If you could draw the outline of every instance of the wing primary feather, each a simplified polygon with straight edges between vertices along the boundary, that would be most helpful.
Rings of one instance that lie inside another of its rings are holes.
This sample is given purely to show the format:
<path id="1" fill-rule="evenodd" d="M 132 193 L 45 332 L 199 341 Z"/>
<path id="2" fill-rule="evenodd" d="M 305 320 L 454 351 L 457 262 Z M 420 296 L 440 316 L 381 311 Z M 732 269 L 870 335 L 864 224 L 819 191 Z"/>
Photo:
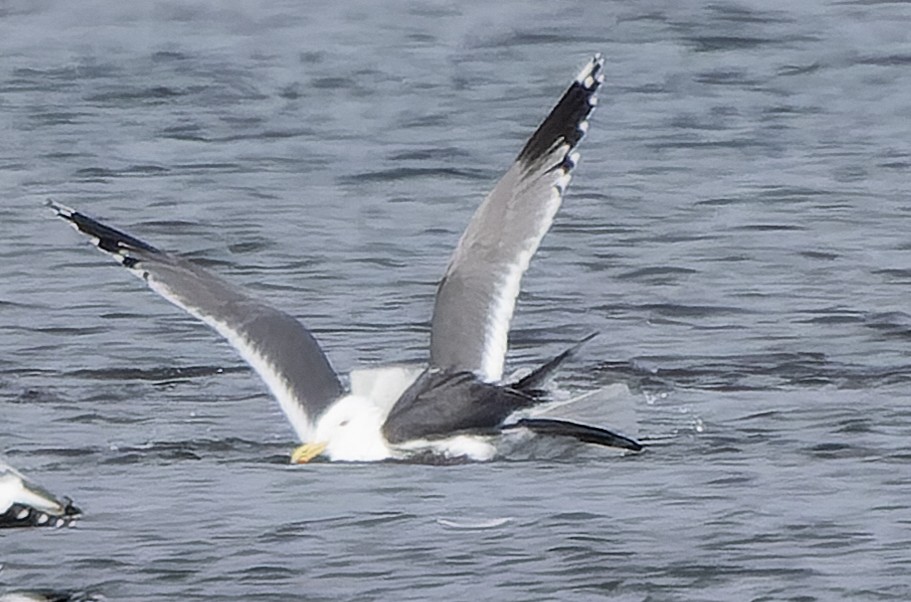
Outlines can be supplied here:
<path id="1" fill-rule="evenodd" d="M 512 386 L 517 389 L 529 393 L 533 393 L 542 389 L 545 384 L 548 380 L 564 361 L 575 355 L 584 344 L 596 337 L 599 333 L 595 332 L 588 335 L 527 375 L 519 380 Z"/>

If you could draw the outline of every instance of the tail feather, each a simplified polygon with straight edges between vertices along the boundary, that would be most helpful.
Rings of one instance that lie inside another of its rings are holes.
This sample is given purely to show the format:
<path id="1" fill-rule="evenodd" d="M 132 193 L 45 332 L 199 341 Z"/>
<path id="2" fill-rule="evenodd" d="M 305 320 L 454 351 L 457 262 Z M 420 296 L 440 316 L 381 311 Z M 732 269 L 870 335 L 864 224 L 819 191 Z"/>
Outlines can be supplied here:
<path id="1" fill-rule="evenodd" d="M 603 428 L 564 420 L 537 418 L 523 418 L 506 428 L 525 428 L 538 435 L 555 436 L 565 436 L 574 438 L 582 442 L 620 448 L 638 452 L 643 449 L 643 445 L 636 440 Z"/>

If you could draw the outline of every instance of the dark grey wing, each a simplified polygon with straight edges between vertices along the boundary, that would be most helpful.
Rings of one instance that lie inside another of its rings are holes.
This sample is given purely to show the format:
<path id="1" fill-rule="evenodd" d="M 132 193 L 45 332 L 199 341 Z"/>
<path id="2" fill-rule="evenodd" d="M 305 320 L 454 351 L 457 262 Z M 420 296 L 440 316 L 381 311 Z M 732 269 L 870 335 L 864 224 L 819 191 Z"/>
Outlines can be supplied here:
<path id="1" fill-rule="evenodd" d="M 597 54 L 582 70 L 547 117 L 530 138 L 513 164 L 478 208 L 459 242 L 437 291 L 431 326 L 430 365 L 449 371 L 471 371 L 490 383 L 501 379 L 507 346 L 508 332 L 522 277 L 541 240 L 551 226 L 578 157 L 573 151 L 587 129 L 587 119 L 596 103 L 596 93 L 602 81 L 603 58 Z"/>
<path id="2" fill-rule="evenodd" d="M 336 399 L 343 393 L 343 387 L 318 343 L 306 328 L 293 317 L 254 298 L 195 264 L 160 250 L 123 232 L 116 230 L 63 205 L 50 201 L 49 206 L 61 217 L 67 220 L 79 231 L 91 237 L 98 248 L 108 253 L 161 296 L 207 324 L 224 337 L 253 368 L 266 383 L 302 441 L 309 440 L 315 419 Z"/>
<path id="3" fill-rule="evenodd" d="M 496 433 L 505 419 L 518 409 L 524 408 L 535 403 L 536 399 L 515 389 L 481 381 L 471 372 L 451 373 L 430 369 L 422 374 L 402 395 L 387 417 L 382 429 L 384 437 L 392 444 L 418 439 L 429 439 L 451 436 L 460 432 L 485 433 Z"/>

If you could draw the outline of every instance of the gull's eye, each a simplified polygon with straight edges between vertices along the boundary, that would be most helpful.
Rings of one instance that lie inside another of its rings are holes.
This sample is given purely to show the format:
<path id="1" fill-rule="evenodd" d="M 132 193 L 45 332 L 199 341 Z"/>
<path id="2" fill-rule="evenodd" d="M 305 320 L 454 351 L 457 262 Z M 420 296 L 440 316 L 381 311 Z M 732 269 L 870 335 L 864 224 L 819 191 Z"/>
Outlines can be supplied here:
<path id="1" fill-rule="evenodd" d="M 341 421 L 339 425 L 339 426 L 344 427 L 348 425 L 349 423 L 349 419 L 344 419 L 346 420 Z"/>

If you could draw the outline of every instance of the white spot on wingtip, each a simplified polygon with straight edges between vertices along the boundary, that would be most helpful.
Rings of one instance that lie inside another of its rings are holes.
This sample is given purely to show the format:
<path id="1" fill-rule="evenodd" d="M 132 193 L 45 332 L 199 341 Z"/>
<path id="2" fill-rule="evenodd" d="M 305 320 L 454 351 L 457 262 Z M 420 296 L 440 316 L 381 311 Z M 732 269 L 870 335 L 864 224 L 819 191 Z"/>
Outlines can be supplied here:
<path id="1" fill-rule="evenodd" d="M 587 133 L 587 132 L 589 128 L 589 124 L 587 120 L 584 120 L 580 121 L 577 127 L 579 131 L 583 134 Z"/>
<path id="2" fill-rule="evenodd" d="M 580 153 L 578 152 L 573 152 L 568 155 L 570 162 L 571 162 L 573 167 L 577 165 L 580 158 Z"/>
<path id="3" fill-rule="evenodd" d="M 598 98 L 595 96 L 591 96 L 588 101 L 590 107 L 594 107 L 598 105 Z"/>
<path id="4" fill-rule="evenodd" d="M 594 69 L 601 63 L 596 57 L 587 63 L 580 71 L 574 80 L 583 84 L 587 79 L 591 79 Z"/>
<path id="5" fill-rule="evenodd" d="M 585 88 L 587 89 L 591 89 L 595 84 L 595 78 L 590 75 L 588 75 L 584 80 L 582 83 Z"/>
<path id="6" fill-rule="evenodd" d="M 25 518 L 29 515 L 30 511 L 31 510 L 27 508 L 23 508 L 16 516 L 16 520 L 21 520 Z"/>

